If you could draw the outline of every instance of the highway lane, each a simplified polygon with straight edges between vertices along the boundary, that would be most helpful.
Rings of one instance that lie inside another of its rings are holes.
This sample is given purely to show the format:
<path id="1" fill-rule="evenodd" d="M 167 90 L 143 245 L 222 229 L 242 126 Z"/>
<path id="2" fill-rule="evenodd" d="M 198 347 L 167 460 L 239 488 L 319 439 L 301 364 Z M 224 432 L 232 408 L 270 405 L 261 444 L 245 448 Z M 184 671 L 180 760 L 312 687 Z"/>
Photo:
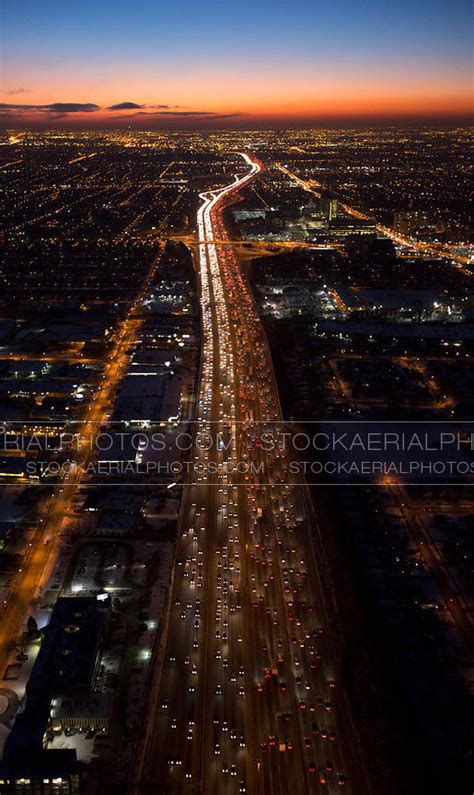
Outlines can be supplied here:
<path id="1" fill-rule="evenodd" d="M 316 526 L 315 520 L 307 497 L 307 489 L 302 482 L 295 481 L 297 486 L 292 488 L 293 494 L 283 486 L 271 487 L 270 492 L 260 504 L 271 506 L 272 502 L 279 502 L 279 509 L 274 511 L 274 524 L 280 534 L 277 534 L 277 542 L 281 543 L 284 537 L 281 533 L 283 527 L 288 535 L 295 532 L 295 517 L 297 517 L 297 524 L 302 525 L 302 537 L 300 542 L 304 552 L 299 560 L 299 564 L 303 565 L 305 559 L 311 560 L 313 550 L 311 544 L 308 544 L 309 537 L 304 524 L 314 527 Z M 277 468 L 273 467 L 273 471 L 269 468 L 267 472 L 266 480 L 271 483 L 276 484 L 280 481 L 291 482 L 287 465 L 282 460 Z M 312 592 L 318 595 L 317 603 L 321 605 L 322 612 L 325 605 L 319 578 L 312 583 Z M 326 675 L 326 679 L 332 683 L 334 679 L 334 665 L 328 660 L 324 660 L 328 667 Z M 308 679 L 305 680 L 301 676 L 302 672 L 295 670 L 301 662 L 296 658 L 293 673 L 296 679 L 299 675 L 306 683 L 305 690 L 308 684 Z M 329 700 L 328 688 L 319 689 L 318 698 L 323 698 L 324 702 Z M 276 388 L 273 376 L 269 381 L 274 394 L 274 400 L 277 404 Z M 283 501 L 291 499 L 295 500 L 295 506 L 290 501 L 290 511 L 285 511 L 285 506 Z M 266 356 L 269 361 L 269 351 L 260 350 L 260 360 L 264 361 Z M 343 725 L 350 724 L 350 717 L 344 704 L 346 716 Z M 245 311 L 245 317 L 250 317 L 251 313 L 251 307 L 249 304 Z M 338 758 L 340 762 L 339 769 L 342 769 L 342 759 L 340 754 L 338 755 L 336 748 L 335 759 Z M 256 394 L 260 395 L 265 393 L 265 385 L 262 385 Z M 298 508 L 297 503 L 303 499 L 305 500 L 304 508 Z M 352 737 L 347 737 L 345 745 L 349 747 L 352 743 Z M 283 570 L 281 577 L 286 580 L 288 576 L 288 570 Z M 304 693 L 300 684 L 299 689 L 299 698 L 303 698 Z M 266 463 L 270 464 L 271 458 L 267 453 L 265 456 Z M 341 690 L 335 691 L 339 701 L 341 701 Z M 298 550 L 295 546 L 293 557 L 297 557 Z M 258 408 L 254 405 L 254 415 L 258 415 Z M 324 623 L 327 625 L 329 623 L 326 615 L 324 615 Z M 313 658 L 312 662 L 312 671 L 316 667 L 315 663 Z M 294 635 L 292 641 L 292 646 L 296 645 Z M 253 455 L 258 456 L 258 448 Z M 301 584 L 296 586 L 301 592 Z M 333 733 L 328 729 L 329 736 Z M 283 517 L 285 524 L 280 521 Z M 258 367 L 254 360 L 254 367 Z M 307 732 L 311 727 L 307 725 Z M 307 572 L 308 577 L 312 572 Z M 308 736 L 306 731 L 303 736 Z M 284 585 L 287 591 L 288 586 Z M 265 414 L 264 410 L 260 413 Z M 247 388 L 250 389 L 250 383 Z M 319 659 L 319 653 L 316 659 Z M 325 658 L 329 656 L 326 653 Z M 269 532 L 265 535 L 269 536 Z M 289 571 L 291 575 L 291 567 Z M 250 350 L 253 350 L 253 345 Z M 263 341 L 265 348 L 265 341 Z M 328 739 L 324 737 L 321 739 Z"/>
<path id="2" fill-rule="evenodd" d="M 198 216 L 200 285 L 203 339 L 200 385 L 196 415 L 196 436 L 209 432 L 210 448 L 196 442 L 193 461 L 196 471 L 185 493 L 165 659 L 162 672 L 157 663 L 153 675 L 162 677 L 159 695 L 149 706 L 131 780 L 131 791 L 224 793 L 245 792 L 259 793 L 318 792 L 354 791 L 346 770 L 344 745 L 352 740 L 341 730 L 344 720 L 331 696 L 335 668 L 330 645 L 326 642 L 321 590 L 316 587 L 305 508 L 298 493 L 299 484 L 291 484 L 286 458 L 278 451 L 264 452 L 258 441 L 261 429 L 257 423 L 282 421 L 269 352 L 249 288 L 244 281 L 232 251 L 213 242 L 226 236 L 221 210 L 262 167 L 244 153 L 249 172 L 220 191 L 203 194 Z M 239 440 L 228 449 L 216 442 L 216 432 Z M 243 463 L 263 465 L 263 475 L 239 471 Z M 218 471 L 205 472 L 213 464 Z"/>
<path id="3" fill-rule="evenodd" d="M 240 353 L 237 357 L 237 369 L 242 364 L 242 380 L 245 384 L 244 395 L 255 395 L 252 404 L 243 402 L 242 416 L 273 420 L 281 415 L 277 393 L 271 365 L 271 361 L 265 338 L 260 326 L 251 294 L 243 280 L 231 252 L 222 251 L 221 255 L 224 271 L 227 263 L 229 271 L 227 282 L 230 295 L 228 301 L 231 312 L 233 307 L 236 314 L 234 325 L 237 341 L 241 332 Z M 314 723 L 313 702 L 303 696 L 313 689 L 310 679 L 315 677 L 314 672 L 317 666 L 321 670 L 323 666 L 314 664 L 322 655 L 307 642 L 308 638 L 298 638 L 295 632 L 291 637 L 291 651 L 289 655 L 293 667 L 292 674 L 297 686 L 292 693 L 297 696 L 300 734 L 300 744 L 310 749 L 306 755 L 309 770 L 311 761 L 308 757 L 312 750 L 312 743 L 304 743 L 304 738 L 314 734 L 313 727 Z M 324 663 L 327 669 L 325 676 L 319 676 L 318 686 L 314 688 L 319 711 L 323 711 L 323 720 L 322 731 L 316 734 L 324 747 L 319 748 L 321 760 L 327 749 L 326 740 L 333 744 L 331 751 L 333 768 L 340 771 L 344 770 L 343 757 L 335 732 L 329 723 L 334 722 L 332 714 L 334 710 L 330 698 L 334 677 L 335 666 L 333 661 L 327 659 Z M 295 526 L 295 510 L 288 511 L 286 505 L 281 499 L 282 495 L 290 499 L 290 488 L 286 496 L 284 488 L 278 487 L 280 497 L 278 511 L 274 511 L 273 521 L 274 529 L 282 525 L 281 530 L 301 536 L 296 538 L 296 544 L 293 548 L 296 555 L 300 554 L 300 565 L 312 559 L 307 524 L 308 517 L 303 504 L 299 510 L 301 515 L 299 523 L 301 529 Z M 319 603 L 323 606 L 323 596 L 319 581 L 312 572 L 305 572 L 306 584 L 293 584 L 289 592 L 317 594 Z M 266 479 L 268 484 L 277 483 L 280 479 L 290 483 L 289 471 L 278 462 L 275 470 L 275 461 L 267 452 L 264 457 L 267 466 Z M 268 589 L 267 594 L 271 595 L 273 605 L 279 601 L 281 613 L 281 595 L 289 586 L 283 586 L 282 578 L 289 583 L 292 568 L 280 571 L 280 591 L 278 596 Z M 307 661 L 307 671 L 303 666 L 303 676 L 298 668 L 303 664 L 294 653 L 295 648 L 303 649 L 308 647 L 310 662 Z M 334 784 L 332 770 L 320 771 L 321 763 L 317 766 L 318 772 L 323 772 L 322 780 L 327 779 L 327 787 L 331 790 Z M 304 483 L 297 483 L 291 490 L 295 492 L 292 498 L 300 502 L 302 497 L 298 490 L 305 494 Z M 278 607 L 267 605 L 270 600 L 261 591 L 260 595 L 266 605 L 266 610 L 278 615 Z M 314 787 L 313 774 L 304 773 L 304 787 Z M 222 223 L 216 222 L 216 230 L 214 236 L 220 238 L 226 233 Z M 262 504 L 267 506 L 272 504 L 271 496 L 268 492 Z M 293 786 L 298 783 L 298 772 L 294 770 L 291 779 Z M 277 639 L 277 645 L 281 648 L 285 647 L 284 638 Z M 345 737 L 345 745 L 353 745 L 353 737 Z M 286 634 L 291 620 L 298 622 L 298 618 L 292 617 L 285 626 Z M 333 652 L 327 649 L 324 657 L 329 658 Z M 258 458 L 258 450 L 253 449 L 253 459 Z M 277 543 L 283 541 L 283 534 L 277 537 Z M 302 720 L 303 716 L 311 716 L 312 720 Z M 269 532 L 264 535 L 272 538 L 271 527 Z M 299 620 L 300 626 L 305 623 L 302 616 Z M 351 722 L 343 718 L 342 725 Z M 279 757 L 286 760 L 290 759 L 288 755 Z M 275 542 L 270 552 L 275 553 Z M 300 598 L 300 603 L 304 604 L 305 600 Z M 285 775 L 283 769 L 279 775 Z M 266 580 L 266 588 L 270 584 Z M 324 632 L 322 625 L 319 629 Z M 305 672 L 308 678 L 304 679 Z"/>
<path id="4" fill-rule="evenodd" d="M 293 707 L 293 715 L 296 715 L 298 720 L 298 724 L 295 728 L 299 730 L 300 736 L 295 738 L 294 741 L 299 743 L 300 750 L 303 744 L 302 739 L 308 734 L 312 734 L 308 726 L 308 731 L 302 734 L 301 718 L 304 713 L 299 711 L 299 701 L 301 701 L 306 693 L 301 689 L 308 686 L 303 684 L 298 686 L 297 697 L 298 704 L 295 704 L 295 699 L 290 706 Z M 275 593 L 273 587 L 266 593 L 271 595 L 273 605 L 280 603 L 280 611 L 277 606 L 270 609 L 277 612 L 284 612 L 281 608 L 281 596 L 282 590 L 280 587 L 279 592 Z M 282 639 L 282 648 L 286 647 L 286 659 L 292 659 L 296 656 L 293 653 L 294 643 L 292 639 L 290 646 L 288 639 L 285 644 L 285 638 Z M 274 514 L 273 519 L 277 524 L 282 513 L 284 514 L 284 506 L 280 500 L 278 508 L 274 507 Z M 296 663 L 293 668 L 292 673 L 295 678 L 300 677 L 303 682 L 309 680 L 304 680 L 301 676 L 302 671 L 297 669 L 301 664 L 298 658 L 293 661 Z M 268 492 L 263 499 L 261 497 L 261 503 L 268 506 L 272 504 L 272 500 L 271 496 Z M 270 479 L 275 478 L 275 482 L 277 481 L 281 473 L 274 471 Z M 269 547 L 269 542 L 265 541 L 267 547 L 271 552 L 275 552 L 275 545 L 273 542 L 273 547 Z M 261 485 L 260 490 L 263 494 L 269 487 Z M 274 584 L 265 580 L 263 584 L 267 589 L 269 584 L 271 586 Z M 307 782 L 301 784 L 300 789 L 304 786 L 311 787 L 311 783 Z M 280 487 L 277 492 L 282 492 L 285 497 L 285 490 Z M 269 660 L 266 665 L 271 668 L 271 660 Z M 262 561 L 259 568 L 261 572 L 263 570 Z M 264 535 L 270 537 L 270 532 L 265 532 Z M 278 557 L 273 556 L 273 560 L 278 562 Z M 292 532 L 292 528 L 288 526 L 288 533 Z M 262 679 L 262 668 L 260 668 L 260 679 Z M 262 540 L 261 538 L 258 543 L 260 547 Z M 292 775 L 291 779 L 294 783 L 295 779 Z M 267 596 L 265 603 L 270 601 Z M 318 694 L 318 697 L 322 698 L 322 694 Z M 258 412 L 257 406 L 255 406 L 255 411 Z M 312 675 L 308 671 L 308 676 Z M 266 478 L 268 481 L 268 472 Z M 265 528 L 267 531 L 271 528 Z M 249 311 L 247 308 L 247 316 Z M 260 579 L 259 584 L 262 584 Z M 272 700 L 275 698 L 272 695 Z M 339 764 L 339 769 L 342 767 Z M 263 588 L 260 593 L 262 594 Z M 262 534 L 260 531 L 260 537 Z M 269 608 L 267 605 L 267 611 Z M 291 650 L 288 650 L 289 646 Z M 291 691 L 291 688 L 287 689 Z M 327 692 L 326 695 L 326 700 L 327 698 Z"/>
<path id="5" fill-rule="evenodd" d="M 215 539 L 222 530 L 219 514 L 226 513 L 226 518 L 230 519 L 227 503 L 228 491 L 224 477 L 216 495 L 216 482 L 197 473 L 184 498 L 186 502 L 178 551 L 178 562 L 184 567 L 176 575 L 168 636 L 167 661 L 162 676 L 161 693 L 173 693 L 172 703 L 160 695 L 160 705 L 154 705 L 162 714 L 155 720 L 147 721 L 144 740 L 139 751 L 135 776 L 140 778 L 141 786 L 155 788 L 158 781 L 180 786 L 177 782 L 200 781 L 202 777 L 203 759 L 202 749 L 211 742 L 210 738 L 216 731 L 214 723 L 204 731 L 203 716 L 207 710 L 209 681 L 207 660 L 214 645 L 210 630 L 225 609 L 224 623 L 230 623 L 227 613 L 235 613 L 239 604 L 224 605 L 209 587 L 209 578 L 214 577 L 215 559 Z M 214 380 L 220 381 L 229 417 L 234 411 L 231 397 L 232 357 L 224 345 L 225 337 L 229 340 L 230 328 L 223 307 L 220 285 L 212 281 L 212 268 L 216 266 L 217 258 L 214 251 L 203 242 L 200 247 L 200 287 L 203 345 L 198 403 L 196 415 L 197 426 L 202 436 L 212 431 L 211 421 L 223 414 L 217 390 L 213 389 Z M 205 240 L 205 228 L 209 226 L 210 207 L 215 203 L 215 196 L 204 195 L 198 218 L 199 238 Z M 212 456 L 198 443 L 193 463 L 196 469 L 222 459 L 222 451 L 213 451 Z M 191 740 L 198 722 L 201 736 L 201 746 Z M 194 588 L 202 593 L 203 611 L 198 610 Z M 232 741 L 241 744 L 242 728 Z M 176 666 L 179 671 L 180 688 L 176 688 Z M 239 667 L 230 675 L 236 684 Z M 164 743 L 164 724 L 170 727 Z M 217 610 L 218 598 L 222 607 Z M 184 620 L 183 630 L 178 625 Z"/>

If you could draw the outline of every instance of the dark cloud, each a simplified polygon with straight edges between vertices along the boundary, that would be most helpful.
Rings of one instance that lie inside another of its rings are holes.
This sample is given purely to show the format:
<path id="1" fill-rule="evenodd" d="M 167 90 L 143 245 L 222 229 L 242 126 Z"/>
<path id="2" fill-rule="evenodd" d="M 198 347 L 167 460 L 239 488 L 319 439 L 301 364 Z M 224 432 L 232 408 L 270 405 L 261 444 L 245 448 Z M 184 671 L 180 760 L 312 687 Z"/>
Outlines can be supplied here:
<path id="1" fill-rule="evenodd" d="M 213 119 L 224 119 L 229 118 L 244 117 L 248 115 L 248 113 L 246 112 L 233 112 L 229 113 L 213 113 L 211 117 Z"/>
<path id="2" fill-rule="evenodd" d="M 63 103 L 57 102 L 44 105 L 8 103 L 0 103 L 0 109 L 5 112 L 18 113 L 47 113 L 58 114 L 81 113 L 92 113 L 104 109 L 95 103 Z M 109 106 L 105 109 L 109 111 L 116 111 L 139 110 L 145 113 L 147 108 L 154 111 L 163 110 L 169 111 L 179 106 L 174 106 L 165 104 L 149 105 L 144 105 L 129 101 L 126 101 Z M 19 89 L 8 93 L 27 93 L 28 89 Z"/>
<path id="3" fill-rule="evenodd" d="M 92 127 L 104 125 L 105 117 L 95 114 L 99 111 L 110 111 L 108 118 L 113 125 L 124 123 L 130 124 L 134 121 L 141 127 L 148 122 L 155 125 L 179 122 L 187 126 L 200 123 L 207 124 L 217 121 L 242 117 L 248 115 L 240 112 L 224 113 L 201 110 L 187 110 L 185 106 L 163 104 L 149 105 L 127 101 L 105 107 L 92 103 L 57 102 L 43 105 L 38 104 L 0 103 L 0 124 L 7 126 L 17 124 L 30 126 L 34 124 L 41 126 L 46 124 L 57 123 L 62 126 L 70 120 L 85 114 L 90 115 Z M 77 119 L 73 122 L 84 125 L 85 121 Z"/>
<path id="4" fill-rule="evenodd" d="M 21 112 L 28 109 L 36 107 L 34 106 L 22 105 L 6 103 L 0 103 L 0 110 L 6 112 L 17 112 L 17 111 Z"/>
<path id="5" fill-rule="evenodd" d="M 239 112 L 222 114 L 211 111 L 190 111 L 168 110 L 160 112 L 150 112 L 143 110 L 133 114 L 134 117 L 139 116 L 153 118 L 195 117 L 210 118 L 225 118 L 244 115 L 246 115 Z"/>
<path id="6" fill-rule="evenodd" d="M 111 106 L 106 109 L 109 110 L 131 110 L 135 109 L 146 110 L 168 110 L 173 108 L 177 108 L 180 106 L 176 106 L 167 104 L 152 104 L 148 105 L 144 104 L 139 104 L 132 102 L 123 102 Z"/>
<path id="7" fill-rule="evenodd" d="M 100 106 L 93 103 L 52 103 L 51 105 L 43 106 L 47 112 L 62 113 L 88 113 L 100 110 Z"/>
<path id="8" fill-rule="evenodd" d="M 20 88 L 9 90 L 7 93 L 10 95 L 15 95 L 22 94 L 31 93 L 31 89 L 20 87 Z"/>
<path id="9" fill-rule="evenodd" d="M 107 110 L 113 111 L 118 110 L 126 110 L 139 109 L 145 107 L 145 106 L 131 102 L 123 102 L 108 107 Z M 168 107 L 166 106 L 156 106 L 159 107 Z"/>
<path id="10" fill-rule="evenodd" d="M 92 103 L 52 103 L 48 105 L 32 105 L 24 104 L 0 103 L 0 110 L 8 112 L 30 112 L 62 114 L 75 113 L 88 113 L 100 110 L 100 106 Z"/>

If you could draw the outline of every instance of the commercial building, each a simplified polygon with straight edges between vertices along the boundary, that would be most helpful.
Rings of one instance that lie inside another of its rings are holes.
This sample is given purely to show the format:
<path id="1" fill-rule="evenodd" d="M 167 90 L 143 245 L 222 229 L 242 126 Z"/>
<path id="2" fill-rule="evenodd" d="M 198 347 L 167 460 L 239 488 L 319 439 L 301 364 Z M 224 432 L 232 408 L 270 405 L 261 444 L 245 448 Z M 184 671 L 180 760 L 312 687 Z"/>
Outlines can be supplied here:
<path id="1" fill-rule="evenodd" d="M 74 793 L 79 792 L 80 764 L 73 749 L 48 750 L 44 748 L 44 738 L 50 723 L 52 703 L 54 719 L 80 721 L 89 717 L 90 725 L 103 727 L 109 712 L 109 700 L 93 690 L 98 669 L 100 644 L 106 630 L 111 600 L 98 600 L 95 596 L 85 597 L 59 597 L 50 621 L 44 631 L 45 635 L 26 688 L 26 706 L 18 715 L 6 743 L 3 758 L 0 764 L 0 791 L 7 793 Z"/>

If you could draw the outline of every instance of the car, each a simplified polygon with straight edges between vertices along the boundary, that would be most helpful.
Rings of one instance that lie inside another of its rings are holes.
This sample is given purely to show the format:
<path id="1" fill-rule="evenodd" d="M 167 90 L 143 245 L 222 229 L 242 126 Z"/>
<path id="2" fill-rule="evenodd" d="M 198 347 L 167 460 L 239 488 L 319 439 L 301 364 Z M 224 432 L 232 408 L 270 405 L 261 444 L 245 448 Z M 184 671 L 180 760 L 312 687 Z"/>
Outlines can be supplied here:
<path id="1" fill-rule="evenodd" d="M 309 772 L 313 774 L 316 773 L 317 768 L 314 762 L 310 762 L 308 766 L 308 768 Z"/>
<path id="2" fill-rule="evenodd" d="M 337 781 L 340 786 L 341 786 L 345 785 L 346 781 L 346 778 L 344 774 L 340 773 L 339 773 L 337 777 Z"/>
<path id="3" fill-rule="evenodd" d="M 219 743 L 216 743 L 214 747 L 214 755 L 220 755 L 220 747 Z"/>
<path id="4" fill-rule="evenodd" d="M 320 770 L 319 776 L 319 780 L 321 784 L 325 784 L 327 783 L 327 779 L 326 774 L 324 770 Z"/>

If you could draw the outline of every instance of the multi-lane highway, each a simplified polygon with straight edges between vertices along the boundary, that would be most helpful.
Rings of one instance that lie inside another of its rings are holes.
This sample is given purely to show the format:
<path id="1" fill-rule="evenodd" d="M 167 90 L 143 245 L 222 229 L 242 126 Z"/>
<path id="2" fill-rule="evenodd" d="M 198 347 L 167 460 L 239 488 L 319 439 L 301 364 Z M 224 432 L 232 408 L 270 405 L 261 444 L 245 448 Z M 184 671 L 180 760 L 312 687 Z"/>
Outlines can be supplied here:
<path id="1" fill-rule="evenodd" d="M 198 216 L 200 292 L 203 342 L 192 473 L 184 494 L 164 657 L 158 649 L 153 665 L 149 697 L 131 778 L 131 792 L 274 793 L 365 792 L 354 749 L 355 739 L 340 682 L 316 560 L 309 534 L 316 524 L 304 484 L 289 472 L 287 452 L 274 442 L 281 427 L 281 412 L 268 348 L 251 293 L 231 248 L 213 242 L 227 238 L 221 212 L 263 167 L 245 153 L 241 155 L 250 169 L 223 189 L 203 194 Z"/>

